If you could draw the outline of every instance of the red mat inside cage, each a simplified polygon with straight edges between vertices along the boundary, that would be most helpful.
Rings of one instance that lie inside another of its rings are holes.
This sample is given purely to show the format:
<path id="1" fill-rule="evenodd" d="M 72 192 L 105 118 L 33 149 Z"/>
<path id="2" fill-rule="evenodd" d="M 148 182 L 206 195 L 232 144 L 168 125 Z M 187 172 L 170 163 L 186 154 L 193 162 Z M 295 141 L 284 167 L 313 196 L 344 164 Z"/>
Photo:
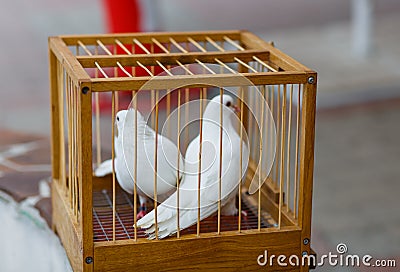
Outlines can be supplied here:
<path id="1" fill-rule="evenodd" d="M 94 240 L 95 242 L 112 240 L 113 236 L 112 203 L 112 191 L 103 190 L 94 192 L 93 197 L 93 214 Z M 132 196 L 118 188 L 116 194 L 116 208 L 115 231 L 115 240 L 134 239 L 134 224 Z M 241 230 L 258 229 L 258 219 L 257 212 L 244 198 L 242 201 L 242 210 L 248 213 L 246 217 L 242 216 Z M 200 224 L 200 233 L 208 233 L 217 232 L 217 216 L 215 215 L 202 220 Z M 238 230 L 238 216 L 221 216 L 221 231 L 233 231 Z M 272 218 L 263 214 L 261 221 L 261 228 L 265 228 L 274 226 L 274 222 Z M 181 231 L 181 235 L 188 234 L 197 234 L 197 225 L 191 227 Z M 143 230 L 139 229 L 137 233 L 137 238 L 148 238 Z"/>

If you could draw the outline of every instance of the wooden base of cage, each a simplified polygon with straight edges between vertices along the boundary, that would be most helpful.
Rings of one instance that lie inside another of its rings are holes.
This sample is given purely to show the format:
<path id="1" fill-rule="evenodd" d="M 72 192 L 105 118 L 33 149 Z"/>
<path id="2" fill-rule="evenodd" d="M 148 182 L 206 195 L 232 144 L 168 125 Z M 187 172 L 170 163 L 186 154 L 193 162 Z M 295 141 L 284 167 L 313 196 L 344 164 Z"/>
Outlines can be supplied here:
<path id="1" fill-rule="evenodd" d="M 129 240 L 110 242 L 96 242 L 94 248 L 94 266 L 96 271 L 132 271 L 136 269 L 143 271 L 187 271 L 191 270 L 226 271 L 258 271 L 262 270 L 271 271 L 288 270 L 287 266 L 281 268 L 276 265 L 261 267 L 257 262 L 258 256 L 264 254 L 266 249 L 269 256 L 284 254 L 288 256 L 295 254 L 300 256 L 300 230 L 293 228 L 288 228 L 284 230 L 268 229 L 259 232 L 251 231 L 235 232 L 226 232 L 221 235 L 216 235 L 212 233 L 203 234 L 199 237 L 192 235 L 179 239 L 168 239 L 150 242 L 143 240 L 136 242 Z"/>
<path id="2" fill-rule="evenodd" d="M 242 195 L 242 208 L 247 214 L 247 218 L 242 217 L 241 231 L 238 231 L 238 216 L 221 216 L 221 234 L 217 234 L 217 219 L 215 215 L 202 220 L 200 230 L 200 237 L 196 233 L 196 226 L 183 230 L 180 238 L 173 236 L 157 241 L 149 241 L 142 230 L 137 231 L 137 240 L 134 239 L 132 195 L 127 194 L 116 183 L 116 203 L 115 238 L 113 242 L 112 213 L 112 178 L 108 176 L 103 178 L 93 177 L 93 254 L 87 259 L 82 253 L 82 236 L 79 232 L 78 222 L 74 222 L 74 215 L 68 210 L 68 200 L 57 181 L 53 182 L 53 222 L 55 230 L 61 238 L 74 271 L 127 271 L 138 269 L 145 271 L 171 271 L 196 269 L 201 270 L 220 271 L 269 271 L 288 270 L 288 267 L 279 267 L 275 262 L 261 267 L 256 260 L 267 251 L 268 256 L 283 254 L 287 256 L 296 255 L 301 257 L 301 229 L 291 222 L 295 220 L 288 214 L 282 216 L 282 224 L 280 229 L 277 224 L 278 203 L 268 197 L 276 190 L 272 181 L 267 181 L 261 191 L 271 201 L 263 201 L 260 222 L 261 229 L 258 229 L 258 219 L 257 194 L 249 195 L 244 191 Z M 249 170 L 246 185 L 250 180 L 250 176 L 255 174 Z M 291 267 L 290 271 L 305 271 L 295 267 Z"/>

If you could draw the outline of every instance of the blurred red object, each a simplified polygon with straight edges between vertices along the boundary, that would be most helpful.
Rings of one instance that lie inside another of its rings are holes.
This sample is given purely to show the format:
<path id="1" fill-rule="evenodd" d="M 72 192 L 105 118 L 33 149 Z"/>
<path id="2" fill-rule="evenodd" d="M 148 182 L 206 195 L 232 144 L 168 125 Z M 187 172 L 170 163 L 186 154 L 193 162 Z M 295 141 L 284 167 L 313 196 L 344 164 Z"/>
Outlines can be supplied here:
<path id="1" fill-rule="evenodd" d="M 103 0 L 103 7 L 105 16 L 106 30 L 109 33 L 117 33 L 140 32 L 142 28 L 141 23 L 141 14 L 140 7 L 137 0 Z M 101 110 L 109 112 L 111 109 L 111 98 L 105 94 L 101 94 L 99 97 L 99 105 Z M 119 98 L 119 108 L 126 108 L 131 100 L 131 96 L 128 92 L 126 93 L 120 93 Z M 116 52 L 118 54 L 126 54 L 120 47 L 117 47 Z M 124 74 L 119 67 L 118 70 L 118 76 L 123 76 Z M 132 46 L 127 46 L 128 49 L 131 50 Z M 133 71 L 130 69 L 126 69 L 130 72 Z M 146 74 L 142 73 L 141 75 L 143 76 Z"/>
<path id="2" fill-rule="evenodd" d="M 145 30 L 149 30 L 144 24 L 146 14 L 150 16 L 155 14 L 148 11 L 148 9 L 154 9 L 154 5 L 147 5 L 147 13 L 144 6 L 141 6 L 141 0 L 102 0 L 105 19 L 105 28 L 108 33 L 126 33 L 141 32 Z M 99 106 L 102 112 L 111 112 L 111 94 L 99 94 Z M 132 98 L 130 92 L 119 92 L 119 109 L 126 109 L 130 103 Z M 149 76 L 148 72 L 144 69 L 140 67 L 136 67 L 132 72 L 132 67 L 124 67 L 128 72 L 132 73 L 136 76 Z M 126 48 L 135 54 L 146 54 L 145 50 L 144 50 L 137 45 L 124 44 Z M 143 44 L 144 47 L 149 51 L 153 53 L 165 53 L 157 45 Z M 154 68 L 146 67 L 156 75 L 166 72 L 159 66 L 155 66 Z M 127 54 L 124 50 L 118 46 L 114 50 L 110 47 L 109 50 L 118 54 Z M 191 89 L 190 95 L 198 98 L 198 89 Z M 124 72 L 118 67 L 116 76 L 126 76 Z M 165 108 L 165 101 L 160 102 L 160 108 Z M 171 100 L 176 102 L 176 97 Z M 149 104 L 144 107 L 150 107 L 150 100 Z M 99 77 L 103 77 L 100 72 Z M 149 29 L 153 31 L 156 29 Z"/>
<path id="3" fill-rule="evenodd" d="M 112 33 L 137 32 L 140 32 L 142 28 L 141 25 L 141 15 L 140 8 L 136 0 L 103 0 L 104 10 L 105 8 L 106 22 L 107 32 Z"/>

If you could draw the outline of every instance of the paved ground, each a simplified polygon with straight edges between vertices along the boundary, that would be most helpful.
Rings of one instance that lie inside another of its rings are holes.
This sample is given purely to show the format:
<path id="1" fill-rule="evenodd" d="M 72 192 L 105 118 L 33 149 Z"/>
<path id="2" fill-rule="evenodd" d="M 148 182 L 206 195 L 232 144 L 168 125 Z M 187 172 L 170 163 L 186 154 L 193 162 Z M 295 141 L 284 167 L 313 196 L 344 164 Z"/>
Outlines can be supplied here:
<path id="1" fill-rule="evenodd" d="M 307 17 L 310 6 L 308 1 L 301 1 L 293 7 L 298 13 L 291 11 L 285 20 L 278 16 L 265 18 L 265 29 L 260 21 L 261 14 L 237 24 L 230 19 L 221 20 L 231 24 L 216 23 L 208 25 L 209 28 L 249 28 L 268 40 L 274 40 L 278 47 L 319 72 L 319 84 L 316 149 L 313 226 L 313 246 L 320 252 L 334 251 L 337 244 L 342 241 L 347 244 L 350 252 L 388 258 L 400 255 L 400 234 L 399 193 L 400 131 L 400 101 L 395 97 L 400 98 L 400 36 L 396 34 L 400 26 L 400 4 L 393 0 L 379 1 L 374 40 L 375 52 L 370 58 L 363 60 L 353 57 L 350 50 L 351 40 L 346 1 L 334 1 L 328 0 L 325 6 L 313 1 L 313 19 Z M 47 44 L 47 36 L 68 33 L 90 33 L 103 32 L 102 13 L 99 1 L 91 0 L 81 1 L 41 0 L 37 1 L 15 0 L 1 3 L 0 16 L 0 33 L 3 38 L 0 47 L 0 97 L 0 128 L 47 137 L 49 128 Z M 169 16 L 164 23 L 166 30 L 184 29 L 191 25 L 183 25 Z M 270 0 L 268 8 L 285 12 L 284 6 Z M 167 15 L 180 11 L 165 3 L 161 4 Z M 8 175 L 4 166 L 0 166 L 4 176 L 1 180 Z M 242 9 L 250 15 L 256 8 Z M 8 137 L 3 130 L 0 135 L 3 140 Z M 265 5 L 258 1 L 254 1 L 254 5 Z M 199 23 L 197 27 L 208 27 Z M 179 1 L 169 0 L 169 4 Z"/>
<path id="2" fill-rule="evenodd" d="M 400 214 L 398 210 L 400 203 L 398 196 L 400 189 L 399 179 L 400 175 L 400 146 L 398 142 L 400 138 L 400 127 L 398 121 L 400 117 L 400 99 L 379 103 L 365 104 L 361 106 L 348 107 L 332 110 L 320 111 L 317 117 L 316 138 L 316 151 L 313 222 L 314 243 L 319 253 L 334 249 L 338 243 L 346 243 L 350 253 L 369 254 L 375 257 L 392 257 L 400 255 Z"/>

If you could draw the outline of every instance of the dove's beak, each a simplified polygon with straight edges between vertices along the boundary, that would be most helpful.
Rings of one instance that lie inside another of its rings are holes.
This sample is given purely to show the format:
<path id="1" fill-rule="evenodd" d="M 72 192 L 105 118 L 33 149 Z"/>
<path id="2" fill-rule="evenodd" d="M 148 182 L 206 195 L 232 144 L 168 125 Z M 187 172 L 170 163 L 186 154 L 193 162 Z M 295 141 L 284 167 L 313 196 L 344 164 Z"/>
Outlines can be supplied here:
<path id="1" fill-rule="evenodd" d="M 115 129 L 114 130 L 115 132 L 115 136 L 114 134 L 115 138 L 118 138 L 118 134 L 119 134 L 117 123 L 115 121 L 114 126 Z"/>
<path id="2" fill-rule="evenodd" d="M 232 108 L 235 113 L 240 113 L 240 107 L 236 105 L 232 104 L 230 107 Z"/>

